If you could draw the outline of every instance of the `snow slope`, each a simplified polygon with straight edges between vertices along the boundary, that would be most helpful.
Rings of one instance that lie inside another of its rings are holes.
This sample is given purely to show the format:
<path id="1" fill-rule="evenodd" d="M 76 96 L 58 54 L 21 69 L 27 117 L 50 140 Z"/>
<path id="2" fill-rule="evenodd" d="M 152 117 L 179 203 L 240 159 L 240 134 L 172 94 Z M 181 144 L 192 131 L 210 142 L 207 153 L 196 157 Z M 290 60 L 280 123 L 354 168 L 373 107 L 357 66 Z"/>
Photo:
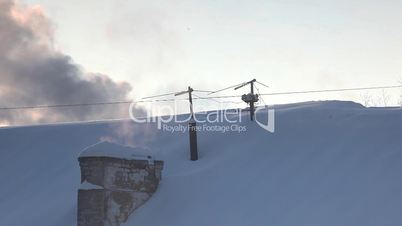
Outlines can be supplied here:
<path id="1" fill-rule="evenodd" d="M 133 140 L 140 144 L 144 143 L 152 149 L 157 158 L 165 161 L 162 182 L 156 194 L 143 206 L 133 213 L 126 225 L 159 226 L 203 226 L 207 225 L 226 226 L 270 225 L 283 226 L 305 225 L 310 226 L 399 226 L 402 221 L 402 139 L 402 108 L 366 108 L 351 102 L 327 101 L 276 106 L 276 132 L 272 135 L 255 124 L 247 121 L 248 115 L 244 116 L 243 125 L 247 125 L 247 132 L 239 133 L 199 132 L 200 161 L 195 162 L 188 161 L 188 135 L 184 133 L 168 133 L 157 130 L 155 124 L 130 124 L 134 129 Z M 113 136 L 119 127 L 131 122 L 110 122 L 106 123 L 78 124 L 0 129 L 0 226 L 23 226 L 30 225 L 53 226 L 75 225 L 76 197 L 79 184 L 79 168 L 77 158 L 84 147 L 98 142 L 102 137 Z"/>

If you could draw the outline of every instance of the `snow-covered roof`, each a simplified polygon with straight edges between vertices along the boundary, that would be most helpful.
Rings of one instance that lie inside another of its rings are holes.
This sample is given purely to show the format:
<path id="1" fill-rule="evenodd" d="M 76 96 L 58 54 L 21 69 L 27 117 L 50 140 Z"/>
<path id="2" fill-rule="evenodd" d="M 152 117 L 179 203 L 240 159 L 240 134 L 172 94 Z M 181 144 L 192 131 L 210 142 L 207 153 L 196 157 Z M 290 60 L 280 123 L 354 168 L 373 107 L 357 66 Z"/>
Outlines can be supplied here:
<path id="1" fill-rule="evenodd" d="M 90 183 L 86 181 L 85 181 L 80 185 L 79 189 L 82 190 L 97 190 L 104 189 L 103 187 Z"/>
<path id="2" fill-rule="evenodd" d="M 81 153 L 79 157 L 109 157 L 126 159 L 131 160 L 135 159 L 144 160 L 148 160 L 152 158 L 150 150 L 145 148 L 139 147 L 130 147 L 110 142 L 106 141 L 103 141 L 90 146 L 84 149 Z"/>

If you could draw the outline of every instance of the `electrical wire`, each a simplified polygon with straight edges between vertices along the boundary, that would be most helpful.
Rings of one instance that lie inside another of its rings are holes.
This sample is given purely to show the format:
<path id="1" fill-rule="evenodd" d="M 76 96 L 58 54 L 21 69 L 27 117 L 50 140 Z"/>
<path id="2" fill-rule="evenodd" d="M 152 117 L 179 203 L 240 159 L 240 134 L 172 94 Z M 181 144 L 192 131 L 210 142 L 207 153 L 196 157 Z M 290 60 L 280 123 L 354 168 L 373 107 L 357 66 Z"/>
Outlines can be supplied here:
<path id="1" fill-rule="evenodd" d="M 246 83 L 243 82 L 243 83 L 238 84 L 224 88 L 216 91 L 211 92 L 207 95 L 210 95 L 214 93 L 216 93 L 227 90 L 228 89 L 229 89 L 239 86 L 246 84 Z"/>
<path id="2" fill-rule="evenodd" d="M 185 100 L 187 99 L 160 99 L 158 100 L 137 101 L 118 101 L 104 102 L 86 103 L 68 104 L 48 105 L 25 106 L 5 107 L 0 107 L 0 110 L 11 110 L 30 109 L 51 108 L 75 107 L 93 106 L 106 105 L 110 105 L 129 104 L 134 103 L 134 104 L 138 103 L 159 102 L 167 102 Z"/>
<path id="3" fill-rule="evenodd" d="M 265 108 L 266 106 L 267 108 L 267 105 L 264 100 L 260 93 L 259 89 L 258 88 L 255 84 L 253 84 L 257 91 L 257 93 L 259 97 L 259 100 L 260 98 L 263 103 Z"/>
<path id="4" fill-rule="evenodd" d="M 157 95 L 149 96 L 141 98 L 141 99 L 145 100 L 143 99 L 149 99 L 159 97 L 171 95 L 173 95 L 179 92 L 171 92 L 173 93 L 169 93 Z"/>
<path id="5" fill-rule="evenodd" d="M 192 90 L 195 92 L 209 93 L 213 92 L 214 91 L 202 90 Z"/>
<path id="6" fill-rule="evenodd" d="M 134 101 L 116 101 L 102 102 L 88 103 L 66 104 L 46 105 L 26 106 L 0 107 L 0 110 L 19 110 L 30 109 L 53 108 L 76 107 L 94 106 L 111 105 L 139 103 L 160 102 L 186 101 L 188 101 L 188 98 L 180 99 L 174 98 L 169 99 L 146 100 Z M 310 93 L 336 92 L 366 90 L 385 89 L 402 88 L 402 85 L 396 85 L 392 86 L 386 86 L 364 87 L 336 89 L 317 90 L 297 91 L 282 92 L 268 93 L 261 94 L 257 86 L 255 86 L 259 95 L 265 106 L 266 106 L 265 102 L 262 96 L 281 95 L 303 94 Z M 121 120 L 115 118 L 113 119 L 103 119 L 87 121 L 76 121 L 57 123 L 44 123 L 25 125 L 13 125 L 2 127 L 0 129 L 5 128 L 25 126 L 51 125 L 73 123 L 83 123 L 116 120 Z M 196 97 L 192 99 L 205 99 L 215 101 L 219 103 L 226 103 L 223 101 L 219 101 L 215 99 L 234 98 L 238 98 L 242 95 L 219 96 L 215 96 L 203 97 L 197 95 L 193 95 Z M 232 102 L 235 103 L 243 103 L 241 102 Z M 229 103 L 231 101 L 226 101 Z M 231 88 L 235 86 L 229 87 Z"/>
<path id="7" fill-rule="evenodd" d="M 258 81 L 256 81 L 257 83 L 268 88 L 271 88 L 269 86 L 262 83 Z"/>
<path id="8" fill-rule="evenodd" d="M 221 101 L 214 99 L 216 98 L 208 97 L 201 97 L 195 94 L 191 94 L 197 98 L 192 98 L 198 100 L 203 100 L 203 99 L 212 101 L 222 104 L 228 103 L 235 104 L 243 103 L 244 102 L 228 101 Z"/>
<path id="9" fill-rule="evenodd" d="M 338 89 L 334 89 L 316 90 L 299 91 L 281 92 L 270 93 L 260 94 L 265 96 L 270 95 L 281 95 L 298 94 L 313 93 L 332 92 L 354 91 L 363 90 L 368 90 L 383 89 L 402 88 L 402 85 L 398 85 L 396 86 L 385 86 L 367 87 L 349 88 Z"/>
<path id="10" fill-rule="evenodd" d="M 144 100 L 136 101 L 118 101 L 102 102 L 88 103 L 66 104 L 46 105 L 24 106 L 0 107 L 0 110 L 12 110 L 29 109 L 52 108 L 75 107 L 91 106 L 112 105 L 137 103 L 160 102 L 164 102 L 183 101 L 188 100 L 188 98 L 182 99 L 178 99 L 172 98 L 170 99 Z M 366 87 L 351 88 L 337 89 L 315 90 L 301 91 L 279 92 L 269 93 L 258 94 L 261 96 L 282 95 L 301 94 L 311 93 L 334 92 L 352 91 L 363 90 L 386 89 L 398 88 L 402 88 L 402 84 L 397 86 L 388 86 Z M 199 96 L 192 99 L 217 99 L 234 98 L 238 98 L 242 95 L 228 95 L 226 96 L 215 96 L 201 97 Z"/>

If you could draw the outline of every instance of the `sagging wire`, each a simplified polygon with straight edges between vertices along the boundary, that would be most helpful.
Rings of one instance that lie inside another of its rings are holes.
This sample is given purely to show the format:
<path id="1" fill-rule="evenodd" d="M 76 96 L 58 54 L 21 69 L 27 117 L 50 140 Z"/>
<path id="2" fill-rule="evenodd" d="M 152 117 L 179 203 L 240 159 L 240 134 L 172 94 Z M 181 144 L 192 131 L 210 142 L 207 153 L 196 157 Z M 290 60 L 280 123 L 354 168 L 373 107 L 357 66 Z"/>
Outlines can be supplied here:
<path id="1" fill-rule="evenodd" d="M 254 84 L 253 83 L 254 87 L 255 88 L 256 88 L 258 96 L 259 96 L 259 98 L 262 102 L 263 103 L 265 108 L 268 108 L 268 105 L 265 103 L 264 99 L 260 93 L 259 88 Z"/>

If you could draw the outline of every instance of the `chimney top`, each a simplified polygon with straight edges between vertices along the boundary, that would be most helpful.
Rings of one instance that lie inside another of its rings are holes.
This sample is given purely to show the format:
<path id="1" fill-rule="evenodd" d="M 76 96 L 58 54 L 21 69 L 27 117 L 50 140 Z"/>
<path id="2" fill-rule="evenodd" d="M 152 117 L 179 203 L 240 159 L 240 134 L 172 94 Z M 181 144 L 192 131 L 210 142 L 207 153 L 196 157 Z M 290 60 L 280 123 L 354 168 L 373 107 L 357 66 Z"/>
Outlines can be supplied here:
<path id="1" fill-rule="evenodd" d="M 139 147 L 131 147 L 118 144 L 106 141 L 104 141 L 92 145 L 84 149 L 81 153 L 79 157 L 108 157 L 124 159 L 131 160 L 152 160 L 151 151 L 150 149 Z"/>

